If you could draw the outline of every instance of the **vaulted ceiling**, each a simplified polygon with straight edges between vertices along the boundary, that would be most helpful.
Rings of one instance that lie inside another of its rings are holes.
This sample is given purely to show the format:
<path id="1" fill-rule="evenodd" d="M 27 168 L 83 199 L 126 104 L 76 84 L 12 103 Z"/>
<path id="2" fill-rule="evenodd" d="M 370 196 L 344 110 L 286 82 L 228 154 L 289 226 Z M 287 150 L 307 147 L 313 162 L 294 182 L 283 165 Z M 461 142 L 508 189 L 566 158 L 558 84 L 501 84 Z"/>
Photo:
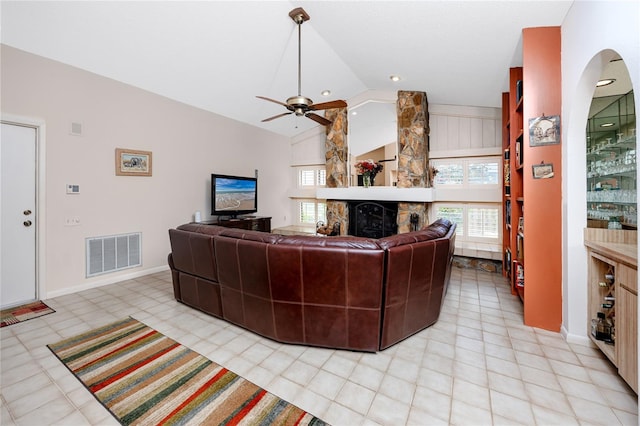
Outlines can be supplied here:
<path id="1" fill-rule="evenodd" d="M 1 1 L 1 37 L 4 44 L 72 65 L 197 107 L 284 135 L 293 136 L 318 125 L 312 120 L 291 115 L 264 123 L 260 120 L 286 111 L 283 106 L 255 98 L 259 95 L 283 101 L 297 94 L 298 33 L 296 25 L 288 15 L 293 8 L 302 6 L 312 19 L 302 25 L 302 94 L 317 103 L 338 99 L 349 101 L 368 91 L 414 90 L 427 92 L 430 103 L 495 107 L 500 107 L 502 92 L 507 90 L 508 67 L 521 65 L 521 29 L 527 27 L 561 25 L 573 1 L 287 1 L 59 2 Z M 392 83 L 389 75 L 398 75 L 402 80 Z M 332 91 L 327 98 L 320 94 L 325 90 Z"/>

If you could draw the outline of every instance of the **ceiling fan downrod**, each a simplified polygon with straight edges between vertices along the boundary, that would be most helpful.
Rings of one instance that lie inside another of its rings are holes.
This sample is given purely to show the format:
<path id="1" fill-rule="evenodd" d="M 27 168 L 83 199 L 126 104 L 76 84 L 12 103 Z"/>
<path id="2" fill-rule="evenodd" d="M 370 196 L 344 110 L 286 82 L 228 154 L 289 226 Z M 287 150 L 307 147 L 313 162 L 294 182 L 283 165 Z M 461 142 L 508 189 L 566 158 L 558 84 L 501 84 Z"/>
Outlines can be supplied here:
<path id="1" fill-rule="evenodd" d="M 301 27 L 304 22 L 310 19 L 310 16 L 301 8 L 295 8 L 288 14 L 298 27 L 298 84 L 297 97 L 292 97 L 287 100 L 287 104 L 294 107 L 294 112 L 296 116 L 303 116 L 306 111 L 301 106 L 307 107 L 312 104 L 311 100 L 302 96 L 301 87 Z"/>

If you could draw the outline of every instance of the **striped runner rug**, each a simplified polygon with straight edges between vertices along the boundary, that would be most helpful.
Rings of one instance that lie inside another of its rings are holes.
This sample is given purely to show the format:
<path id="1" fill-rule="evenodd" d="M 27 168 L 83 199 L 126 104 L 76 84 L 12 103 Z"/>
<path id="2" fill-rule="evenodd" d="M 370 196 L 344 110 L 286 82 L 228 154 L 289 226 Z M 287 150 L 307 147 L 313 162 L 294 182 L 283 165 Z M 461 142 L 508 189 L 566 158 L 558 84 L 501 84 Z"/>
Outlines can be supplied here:
<path id="1" fill-rule="evenodd" d="M 0 311 L 0 328 L 43 316 L 54 312 L 56 312 L 42 301 L 37 301 L 11 308 L 4 309 Z"/>
<path id="2" fill-rule="evenodd" d="M 171 339 L 133 318 L 128 318 L 47 346 L 61 361 L 113 415 L 121 424 L 128 425 L 325 425 L 325 422 L 276 396 Z"/>

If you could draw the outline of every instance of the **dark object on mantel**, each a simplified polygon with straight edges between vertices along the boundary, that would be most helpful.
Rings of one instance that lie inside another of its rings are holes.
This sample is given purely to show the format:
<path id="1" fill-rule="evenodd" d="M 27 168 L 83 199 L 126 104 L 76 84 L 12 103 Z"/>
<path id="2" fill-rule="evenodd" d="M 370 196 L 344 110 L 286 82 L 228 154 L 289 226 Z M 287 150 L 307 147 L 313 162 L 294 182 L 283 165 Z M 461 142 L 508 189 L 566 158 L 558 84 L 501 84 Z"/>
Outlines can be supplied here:
<path id="1" fill-rule="evenodd" d="M 360 186 L 364 186 L 364 181 L 363 183 L 364 175 L 357 175 L 357 185 Z M 374 186 L 375 184 L 374 179 L 375 181 L 375 174 L 370 174 L 369 176 L 370 182 L 370 186 Z"/>
<path id="2" fill-rule="evenodd" d="M 316 233 L 320 235 L 331 236 L 336 236 L 340 235 L 340 223 L 336 222 L 333 226 L 325 225 L 323 221 L 319 221 L 316 225 Z"/>

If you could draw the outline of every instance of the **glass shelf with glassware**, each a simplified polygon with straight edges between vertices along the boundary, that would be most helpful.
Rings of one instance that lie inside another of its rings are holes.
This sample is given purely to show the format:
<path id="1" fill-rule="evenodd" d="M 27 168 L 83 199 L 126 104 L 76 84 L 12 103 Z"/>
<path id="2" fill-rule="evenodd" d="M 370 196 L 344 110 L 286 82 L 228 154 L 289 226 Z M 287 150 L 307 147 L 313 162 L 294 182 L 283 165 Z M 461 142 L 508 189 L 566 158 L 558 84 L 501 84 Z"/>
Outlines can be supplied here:
<path id="1" fill-rule="evenodd" d="M 637 229 L 637 151 L 636 146 L 637 140 L 636 129 L 635 106 L 633 98 L 633 91 L 618 97 L 589 118 L 587 126 L 587 145 L 586 149 L 587 173 L 587 209 L 588 227 L 596 227 L 614 229 Z"/>

